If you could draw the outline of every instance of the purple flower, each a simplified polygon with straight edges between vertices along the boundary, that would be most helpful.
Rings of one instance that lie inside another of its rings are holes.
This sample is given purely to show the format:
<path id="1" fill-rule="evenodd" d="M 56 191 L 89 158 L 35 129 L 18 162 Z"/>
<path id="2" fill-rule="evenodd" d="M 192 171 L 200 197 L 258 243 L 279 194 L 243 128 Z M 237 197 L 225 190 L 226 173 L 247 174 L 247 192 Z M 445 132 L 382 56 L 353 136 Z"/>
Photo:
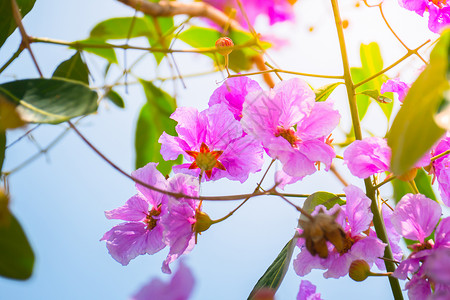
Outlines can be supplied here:
<path id="1" fill-rule="evenodd" d="M 246 96 L 250 93 L 258 93 L 262 92 L 262 89 L 257 82 L 247 77 L 235 77 L 228 79 L 218 88 L 214 91 L 210 98 L 209 102 L 209 106 L 222 103 L 227 105 L 229 111 L 233 112 L 235 119 L 239 121 L 242 117 L 242 107 Z"/>
<path id="2" fill-rule="evenodd" d="M 248 94 L 243 106 L 243 116 L 241 121 L 244 131 L 260 140 L 269 156 L 280 160 L 283 165 L 283 171 L 295 181 L 300 179 L 307 175 L 313 174 L 316 170 L 316 165 L 321 162 L 325 164 L 328 169 L 335 155 L 334 150 L 326 138 L 339 123 L 340 116 L 337 110 L 333 110 L 331 103 L 321 102 L 315 102 L 315 95 L 307 83 L 299 79 L 291 79 L 278 83 L 272 90 L 265 92 Z"/>
<path id="3" fill-rule="evenodd" d="M 242 3 L 249 21 L 254 26 L 256 19 L 259 15 L 264 15 L 268 16 L 271 26 L 275 23 L 294 19 L 293 7 L 288 0 L 267 0 L 263 1 L 253 0 L 244 0 Z M 237 13 L 236 19 L 244 28 L 248 28 L 248 24 L 235 0 L 202 0 L 206 2 L 229 15 L 231 9 L 235 9 Z"/>
<path id="4" fill-rule="evenodd" d="M 197 220 L 197 214 L 200 210 L 199 201 L 193 199 L 179 198 L 170 197 L 167 204 L 169 213 L 162 216 L 161 221 L 164 227 L 164 241 L 170 248 L 169 252 L 162 266 L 162 272 L 170 274 L 171 272 L 169 265 L 183 254 L 189 253 L 193 248 L 195 244 L 195 234 L 194 225 Z M 198 180 L 194 177 L 181 174 L 177 174 L 169 181 L 169 189 L 175 192 L 196 197 L 198 194 Z"/>
<path id="5" fill-rule="evenodd" d="M 427 297 L 438 299 L 440 294 L 450 292 L 450 282 L 448 281 L 449 275 L 447 270 L 442 269 L 436 264 L 437 260 L 445 264 L 442 259 L 447 258 L 450 247 L 450 217 L 443 219 L 436 228 L 435 235 L 435 243 L 431 240 L 425 240 L 433 231 L 439 221 L 441 214 L 441 208 L 438 203 L 419 194 L 415 195 L 411 194 L 406 194 L 397 205 L 391 219 L 393 224 L 398 232 L 406 238 L 419 241 L 419 243 L 409 246 L 413 251 L 407 259 L 403 260 L 395 271 L 394 276 L 400 279 L 406 279 L 408 273 L 413 274 L 410 281 L 406 284 L 405 289 L 407 289 L 410 299 L 427 299 Z M 431 286 L 435 286 L 435 295 L 431 291 Z"/>
<path id="6" fill-rule="evenodd" d="M 438 33 L 442 30 L 441 29 L 450 23 L 450 9 L 449 5 L 446 0 L 399 0 L 399 4 L 408 10 L 413 11 L 422 16 L 425 11 L 429 12 L 428 28 L 433 32 Z"/>
<path id="7" fill-rule="evenodd" d="M 394 79 L 387 80 L 381 87 L 381 93 L 390 92 L 394 92 L 398 94 L 399 100 L 399 101 L 403 103 L 403 101 L 410 87 L 411 86 L 402 81 L 398 78 L 394 78 Z"/>
<path id="8" fill-rule="evenodd" d="M 297 296 L 297 300 L 320 300 L 322 299 L 320 293 L 316 293 L 316 286 L 307 280 L 302 280 L 300 286 L 299 292 Z"/>
<path id="9" fill-rule="evenodd" d="M 170 282 L 164 283 L 160 279 L 156 278 L 151 280 L 148 284 L 145 285 L 130 299 L 135 300 L 146 300 L 150 299 L 167 300 L 185 300 L 189 299 L 194 287 L 195 281 L 194 277 L 190 269 L 185 266 L 181 261 L 178 269 L 172 277 Z"/>
<path id="10" fill-rule="evenodd" d="M 362 178 L 366 178 L 376 173 L 381 173 L 389 170 L 391 155 L 391 150 L 386 141 L 387 140 L 377 137 L 371 137 L 361 140 L 357 140 L 351 143 L 344 152 L 344 161 L 353 175 Z M 430 164 L 431 154 L 427 152 L 415 165 L 416 168 L 425 166 Z"/>
<path id="11" fill-rule="evenodd" d="M 178 137 L 171 136 L 164 132 L 159 139 L 161 145 L 161 154 L 165 160 L 175 160 L 180 154 L 192 162 L 173 167 L 175 173 L 186 173 L 198 177 L 203 171 L 206 175 L 206 180 L 216 180 L 225 177 L 232 180 L 243 182 L 247 179 L 250 172 L 254 173 L 260 170 L 263 163 L 263 153 L 259 142 L 249 136 L 244 136 L 240 123 L 234 117 L 225 104 L 217 104 L 199 113 L 195 108 L 180 107 L 170 117 L 178 122 L 176 129 Z"/>
<path id="12" fill-rule="evenodd" d="M 166 201 L 167 203 L 167 196 L 163 194 L 152 191 L 136 183 L 138 193 L 129 199 L 124 206 L 118 208 L 110 211 L 106 211 L 105 214 L 108 219 L 120 219 L 128 222 L 115 226 L 109 231 L 105 233 L 101 240 L 105 240 L 109 252 L 114 259 L 123 265 L 127 265 L 130 261 L 139 255 L 156 253 L 166 246 L 163 240 L 163 227 L 160 221 L 161 217 L 167 214 Z M 149 163 L 144 167 L 139 169 L 132 173 L 132 176 L 151 185 L 162 189 L 166 189 L 166 181 L 164 177 L 156 168 L 157 163 Z"/>
<path id="13" fill-rule="evenodd" d="M 433 162 L 433 171 L 436 176 L 437 180 L 439 184 L 439 191 L 443 202 L 448 206 L 450 206 L 450 155 L 446 155 L 438 159 Z M 436 147 L 434 151 L 434 155 L 438 155 L 450 149 L 450 136 L 448 135 L 440 141 Z"/>
<path id="14" fill-rule="evenodd" d="M 336 220 L 342 227 L 346 234 L 346 248 L 339 253 L 328 241 L 329 254 L 327 258 L 321 258 L 317 256 L 313 256 L 306 250 L 304 238 L 299 238 L 297 245 L 302 249 L 294 261 L 294 269 L 298 275 L 303 276 L 307 274 L 313 269 L 322 269 L 327 270 L 324 274 L 324 278 L 337 278 L 347 275 L 352 262 L 356 260 L 365 260 L 370 266 L 376 261 L 378 257 L 383 256 L 385 244 L 377 238 L 372 236 L 368 236 L 364 233 L 369 229 L 372 221 L 373 215 L 370 210 L 371 200 L 358 188 L 354 186 L 349 186 L 344 189 L 347 201 L 345 205 L 341 207 L 336 204 L 333 208 L 328 211 L 321 205 L 316 207 L 312 215 L 316 215 L 320 209 L 324 209 L 327 214 L 331 215 L 340 209 L 341 211 Z"/>
<path id="15" fill-rule="evenodd" d="M 362 140 L 357 140 L 350 144 L 344 152 L 344 161 L 353 175 L 362 178 L 366 178 L 376 173 L 388 171 L 391 157 L 391 150 L 387 144 L 386 140 L 378 137 L 370 137 Z"/>

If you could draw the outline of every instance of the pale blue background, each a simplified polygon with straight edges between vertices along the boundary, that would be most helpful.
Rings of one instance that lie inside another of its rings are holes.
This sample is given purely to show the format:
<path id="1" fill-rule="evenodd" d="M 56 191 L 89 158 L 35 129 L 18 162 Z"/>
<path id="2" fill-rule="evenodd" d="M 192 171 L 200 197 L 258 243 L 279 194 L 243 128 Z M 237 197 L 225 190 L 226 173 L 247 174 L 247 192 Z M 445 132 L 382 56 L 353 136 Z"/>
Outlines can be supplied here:
<path id="1" fill-rule="evenodd" d="M 110 257 L 104 244 L 98 239 L 117 222 L 105 219 L 103 212 L 121 206 L 135 191 L 133 183 L 106 164 L 74 134 L 70 133 L 46 155 L 9 177 L 12 201 L 11 209 L 20 221 L 36 254 L 35 270 L 31 279 L 23 282 L 0 278 L 0 299 L 127 299 L 152 277 L 169 278 L 159 271 L 167 250 L 153 256 L 140 256 L 124 268 Z M 256 282 L 292 235 L 296 226 L 298 216 L 294 209 L 275 197 L 253 198 L 228 221 L 216 225 L 199 237 L 199 242 L 185 261 L 193 270 L 197 281 L 193 299 L 245 299 Z M 292 70 L 330 74 L 340 74 L 341 64 L 334 24 L 328 20 L 332 13 L 328 2 L 305 1 L 298 2 L 299 21 L 297 26 L 287 24 L 278 28 L 278 36 L 291 39 L 291 46 L 271 54 L 282 67 Z M 35 7 L 23 22 L 30 35 L 71 41 L 86 38 L 91 28 L 101 20 L 117 16 L 133 16 L 133 11 L 113 0 L 75 1 L 37 0 Z M 97 115 L 90 116 L 81 122 L 79 129 L 109 158 L 127 171 L 132 171 L 134 163 L 134 129 L 140 107 L 145 101 L 142 91 L 135 86 L 130 86 L 128 95 L 122 87 L 118 90 L 125 97 L 126 109 L 122 110 L 107 102 L 102 102 Z M 355 35 L 364 31 L 363 41 L 382 40 L 391 46 L 382 48 L 386 66 L 405 52 L 387 32 L 376 13 L 368 9 L 353 9 L 354 2 L 341 5 L 350 12 L 343 12 L 344 18 L 350 18 L 348 49 L 354 65 L 358 65 L 359 38 Z M 321 271 L 316 271 L 305 277 L 316 285 L 325 299 L 389 299 L 391 294 L 386 278 L 372 278 L 362 283 L 354 282 L 348 278 L 324 280 Z M 177 82 L 178 106 L 193 105 L 201 109 L 206 108 L 208 98 L 222 78 L 220 73 L 193 79 L 185 79 L 187 91 Z M 425 23 L 411 13 L 394 10 L 397 1 L 392 1 L 388 15 L 412 47 L 421 43 L 428 34 Z M 33 49 L 45 76 L 50 76 L 59 63 L 74 53 L 61 46 L 34 44 Z M 340 183 L 331 175 L 321 172 L 286 190 L 291 192 L 310 193 L 319 190 L 342 192 Z M 202 188 L 203 195 L 220 195 L 246 193 L 252 190 L 262 174 L 256 174 L 244 185 L 226 180 L 205 184 Z M 4 172 L 11 170 L 39 150 L 30 139 L 26 138 L 7 150 Z M 0 81 L 5 82 L 17 78 L 33 78 L 39 76 L 25 50 L 20 58 L 0 76 Z M 210 70 L 212 64 L 206 59 L 196 55 L 179 54 L 175 57 L 182 73 L 187 74 Z M 291 267 L 277 295 L 277 299 L 295 299 L 301 281 Z M 57 126 L 43 125 L 33 132 L 33 137 L 43 148 L 68 126 L 62 124 Z M 147 79 L 170 75 L 166 63 L 155 73 L 153 60 L 149 59 L 135 72 Z M 205 203 L 205 210 L 215 219 L 223 216 L 238 204 L 236 203 Z M 0 64 L 4 63 L 21 41 L 17 31 L 0 50 Z M 92 72 L 99 77 L 104 67 L 104 63 L 88 54 L 87 61 Z M 342 113 L 347 110 L 344 88 L 339 88 L 333 96 Z M 387 129 L 378 121 L 376 115 L 364 121 L 365 126 L 376 125 L 372 130 L 381 134 Z M 20 129 L 8 133 L 8 145 L 25 132 Z M 308 82 L 316 87 L 331 82 L 308 78 Z M 168 81 L 161 87 L 173 93 L 173 85 Z M 272 187 L 273 171 L 264 186 Z M 347 129 L 349 117 L 343 115 L 342 124 Z M 130 50 L 129 57 L 130 63 L 136 55 Z M 307 30 L 312 24 L 315 28 L 312 35 Z M 403 26 L 404 22 L 413 23 L 412 28 Z M 118 57 L 121 62 L 124 54 L 118 51 Z M 416 59 L 411 61 L 413 65 L 420 66 Z M 184 47 L 180 42 L 174 48 Z M 94 86 L 103 85 L 99 80 Z"/>

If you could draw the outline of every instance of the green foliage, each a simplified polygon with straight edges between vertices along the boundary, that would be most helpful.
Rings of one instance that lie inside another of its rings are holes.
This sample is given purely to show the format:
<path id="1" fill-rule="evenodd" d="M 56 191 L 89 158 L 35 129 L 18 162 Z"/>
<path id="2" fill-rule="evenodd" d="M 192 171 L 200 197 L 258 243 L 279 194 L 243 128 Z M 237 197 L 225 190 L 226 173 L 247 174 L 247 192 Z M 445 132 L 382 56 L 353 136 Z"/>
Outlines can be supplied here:
<path id="1" fill-rule="evenodd" d="M 116 92 L 112 89 L 104 96 L 108 99 L 118 107 L 120 108 L 124 108 L 125 106 L 123 98 Z"/>
<path id="2" fill-rule="evenodd" d="M 97 93 L 93 91 L 87 86 L 78 82 L 59 78 L 55 79 L 31 79 L 21 80 L 5 83 L 0 85 L 0 94 L 17 106 L 17 110 L 21 118 L 26 122 L 55 124 L 70 120 L 72 118 L 96 112 L 97 108 Z"/>
<path id="3" fill-rule="evenodd" d="M 351 74 L 354 83 L 358 83 L 370 77 L 383 69 L 383 62 L 380 49 L 377 43 L 373 42 L 367 45 L 361 43 L 360 50 L 360 54 L 362 67 L 358 68 L 351 68 Z M 371 90 L 375 90 L 379 91 L 381 89 L 381 85 L 389 79 L 385 74 L 383 74 L 360 86 L 356 90 L 357 94 L 357 102 L 359 117 L 362 120 L 365 115 L 370 104 L 370 97 L 365 93 L 361 93 L 364 91 Z M 377 101 L 377 102 L 389 121 L 392 111 L 393 103 L 381 103 Z M 385 98 L 393 99 L 393 93 L 385 93 Z"/>
<path id="4" fill-rule="evenodd" d="M 328 97 L 329 97 L 336 87 L 344 83 L 342 82 L 335 82 L 337 83 L 333 83 L 326 85 L 314 90 L 316 97 L 315 101 L 317 102 L 321 102 L 326 101 Z"/>
<path id="5" fill-rule="evenodd" d="M 89 85 L 89 70 L 86 64 L 82 60 L 80 52 L 77 51 L 72 57 L 65 61 L 60 64 L 53 73 L 52 77 L 57 77 L 69 79 L 82 82 Z"/>
<path id="6" fill-rule="evenodd" d="M 414 180 L 418 189 L 420 193 L 431 199 L 436 201 L 436 197 L 432 188 L 431 184 L 431 180 L 430 178 L 423 169 L 418 169 L 417 175 Z M 394 199 L 397 204 L 400 201 L 402 197 L 408 193 L 413 193 L 409 183 L 397 179 L 392 181 L 393 188 L 394 192 Z"/>
<path id="7" fill-rule="evenodd" d="M 7 224 L 0 225 L 0 275 L 8 278 L 24 280 L 29 278 L 32 274 L 35 259 L 33 251 L 21 226 L 17 220 L 13 215 L 9 215 Z"/>
<path id="8" fill-rule="evenodd" d="M 11 0 L 4 0 L 0 2 L 0 48 L 6 40 L 14 31 L 17 27 L 16 23 L 13 17 L 12 11 Z M 35 3 L 35 0 L 15 0 L 19 8 L 22 18 L 32 9 Z"/>
<path id="9" fill-rule="evenodd" d="M 6 136 L 5 132 L 0 132 L 0 175 L 1 173 L 3 164 L 5 156 L 6 144 Z"/>
<path id="10" fill-rule="evenodd" d="M 336 195 L 332 193 L 326 192 L 320 191 L 322 192 L 317 192 L 312 194 L 306 199 L 304 203 L 303 208 L 305 210 L 309 213 L 312 213 L 317 205 L 324 205 L 327 209 L 331 209 L 335 204 L 342 205 L 346 204 L 345 203 L 341 198 Z"/>
<path id="11" fill-rule="evenodd" d="M 249 295 L 248 299 L 252 299 L 252 298 L 257 292 L 263 288 L 269 288 L 275 291 L 278 289 L 289 267 L 297 239 L 294 237 L 286 244 L 276 258 L 268 268 L 261 278 L 258 281 Z"/>
<path id="12" fill-rule="evenodd" d="M 448 89 L 449 85 L 446 77 L 448 64 L 448 54 L 450 43 L 450 31 L 447 31 L 442 34 L 441 38 L 432 51 L 429 64 L 412 85 L 404 100 L 402 107 L 399 112 L 394 121 L 388 137 L 388 143 L 392 150 L 391 169 L 396 175 L 402 174 L 408 171 L 433 145 L 446 131 L 438 127 L 434 120 L 434 116 L 440 104 L 443 100 L 443 94 Z"/>
<path id="13" fill-rule="evenodd" d="M 103 40 L 99 39 L 88 39 L 84 40 L 78 41 L 76 42 L 82 45 L 82 50 L 85 51 L 92 53 L 107 60 L 108 62 L 116 64 L 118 63 L 117 57 L 115 52 L 114 49 L 110 48 L 107 43 Z M 95 47 L 91 48 L 87 47 L 90 45 L 102 45 L 106 48 L 101 48 Z M 77 47 L 72 47 L 75 48 Z"/>
<path id="14" fill-rule="evenodd" d="M 378 102 L 385 104 L 387 103 L 391 103 L 392 101 L 393 100 L 380 94 L 380 91 L 375 89 L 376 90 L 366 90 L 361 92 L 360 94 L 366 95 L 375 100 Z"/>
<path id="15" fill-rule="evenodd" d="M 179 164 L 183 161 L 181 155 L 176 161 L 165 161 L 160 153 L 161 146 L 158 142 L 159 138 L 164 131 L 170 135 L 176 135 L 175 127 L 177 123 L 169 117 L 176 110 L 176 100 L 168 94 L 155 86 L 149 81 L 140 80 L 145 92 L 147 103 L 142 107 L 137 124 L 135 140 L 136 158 L 136 168 L 140 168 L 150 162 L 159 162 L 158 169 L 162 174 L 167 175 L 170 173 L 171 169 L 174 164 Z"/>
<path id="16" fill-rule="evenodd" d="M 221 33 L 214 29 L 195 26 L 191 26 L 190 28 L 182 32 L 178 37 L 182 41 L 195 48 L 208 48 L 215 47 L 216 40 L 222 36 Z M 233 50 L 229 56 L 229 68 L 237 72 L 250 69 L 252 65 L 252 58 L 259 53 L 248 46 L 238 50 Z M 235 46 L 251 43 L 254 38 L 250 33 L 241 31 L 230 31 L 229 37 L 232 39 Z M 223 56 L 215 53 L 202 53 L 214 60 L 218 60 L 223 62 Z M 260 44 L 265 50 L 271 46 L 268 42 L 260 42 Z M 256 46 L 252 47 L 256 49 Z"/>

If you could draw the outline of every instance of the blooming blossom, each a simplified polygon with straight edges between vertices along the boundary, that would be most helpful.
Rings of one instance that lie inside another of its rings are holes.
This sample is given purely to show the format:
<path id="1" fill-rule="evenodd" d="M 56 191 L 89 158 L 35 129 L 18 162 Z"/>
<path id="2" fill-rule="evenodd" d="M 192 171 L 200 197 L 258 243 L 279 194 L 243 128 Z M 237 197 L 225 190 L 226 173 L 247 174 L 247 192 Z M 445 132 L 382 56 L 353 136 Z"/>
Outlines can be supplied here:
<path id="1" fill-rule="evenodd" d="M 194 277 L 190 269 L 181 262 L 178 269 L 172 277 L 170 282 L 165 283 L 157 278 L 153 279 L 147 284 L 142 287 L 131 299 L 134 300 L 147 300 L 151 299 L 164 300 L 185 300 L 189 299 L 194 287 L 195 281 Z"/>
<path id="2" fill-rule="evenodd" d="M 101 240 L 105 240 L 109 252 L 113 258 L 123 265 L 127 265 L 130 261 L 139 255 L 156 253 L 166 246 L 163 240 L 163 227 L 160 221 L 161 217 L 167 214 L 167 196 L 144 187 L 136 183 L 138 193 L 128 200 L 125 205 L 113 210 L 104 212 L 108 219 L 118 219 L 128 221 L 115 226 L 109 231 L 105 233 Z M 132 172 L 132 176 L 155 187 L 162 189 L 166 189 L 167 184 L 164 177 L 156 168 L 157 163 L 149 163 L 144 167 Z"/>
<path id="3" fill-rule="evenodd" d="M 320 300 L 322 299 L 320 293 L 316 293 L 316 286 L 307 280 L 302 280 L 300 286 L 299 292 L 297 296 L 297 300 Z"/>
<path id="4" fill-rule="evenodd" d="M 200 113 L 194 108 L 184 107 L 178 108 L 170 117 L 178 122 L 176 129 L 178 137 L 171 136 L 164 132 L 159 139 L 161 146 L 161 154 L 165 160 L 175 160 L 181 153 L 190 163 L 172 167 L 175 173 L 187 173 L 198 177 L 202 173 L 206 174 L 206 180 L 216 180 L 225 177 L 229 179 L 244 182 L 248 177 L 249 173 L 260 171 L 263 161 L 263 153 L 259 142 L 249 136 L 244 136 L 240 123 L 234 117 L 224 103 L 213 105 Z"/>
<path id="5" fill-rule="evenodd" d="M 380 93 L 390 92 L 394 92 L 398 94 L 399 100 L 399 101 L 403 103 L 403 101 L 407 94 L 410 87 L 411 86 L 402 81 L 398 78 L 394 78 L 394 79 L 387 80 L 381 87 Z"/>
<path id="6" fill-rule="evenodd" d="M 441 29 L 450 23 L 450 9 L 449 5 L 446 0 L 399 0 L 399 4 L 405 8 L 411 11 L 415 12 L 421 16 L 425 13 L 423 12 L 428 11 L 429 13 L 428 27 L 432 32 L 439 33 Z"/>
<path id="7" fill-rule="evenodd" d="M 410 299 L 427 299 L 427 297 L 432 296 L 431 286 L 433 285 L 437 294 L 433 296 L 450 291 L 450 282 L 446 281 L 449 278 L 448 271 L 438 272 L 438 268 L 435 263 L 436 256 L 438 259 L 447 254 L 440 252 L 450 250 L 450 217 L 443 219 L 436 228 L 435 235 L 435 241 L 425 239 L 433 232 L 437 224 L 441 215 L 441 208 L 438 203 L 419 194 L 415 195 L 411 194 L 406 194 L 397 205 L 391 219 L 394 226 L 399 233 L 406 238 L 419 241 L 419 243 L 409 246 L 413 251 L 408 258 L 402 261 L 395 271 L 393 275 L 400 279 L 406 279 L 408 272 L 412 274 L 411 280 L 407 283 L 405 287 L 408 291 L 408 295 Z"/>
<path id="8" fill-rule="evenodd" d="M 390 162 L 392 153 L 385 139 L 377 137 L 371 137 L 361 140 L 357 140 L 351 143 L 344 152 L 344 161 L 353 175 L 362 178 L 366 178 L 374 174 L 389 171 Z M 427 152 L 415 165 L 415 167 L 422 167 L 430 164 L 431 154 Z"/>
<path id="9" fill-rule="evenodd" d="M 283 0 L 267 0 L 263 1 L 253 0 L 242 0 L 242 3 L 251 26 L 255 24 L 256 18 L 260 15 L 266 15 L 269 19 L 271 25 L 276 23 L 294 19 L 294 15 L 293 8 L 291 3 L 295 3 L 295 1 Z M 228 14 L 229 14 L 232 9 L 236 9 L 236 19 L 244 28 L 248 28 L 247 22 L 235 0 L 202 0 L 205 2 Z"/>
<path id="10" fill-rule="evenodd" d="M 290 183 L 298 180 L 315 172 L 317 163 L 324 163 L 327 170 L 336 154 L 327 137 L 338 124 L 340 117 L 338 111 L 333 109 L 332 104 L 327 102 L 315 102 L 315 95 L 307 83 L 297 78 L 278 83 L 272 90 L 259 93 L 248 94 L 244 103 L 241 122 L 245 132 L 259 139 L 269 156 L 280 160 L 283 165 L 283 172 L 290 177 Z"/>
<path id="11" fill-rule="evenodd" d="M 448 206 L 450 206 L 450 154 L 445 156 L 438 159 L 433 162 L 433 171 L 436 176 L 437 180 L 439 184 L 439 191 L 443 202 Z M 438 144 L 435 149 L 433 153 L 434 155 L 438 155 L 450 149 L 450 136 L 448 135 L 442 139 Z"/>
<path id="12" fill-rule="evenodd" d="M 324 274 L 324 278 L 338 278 L 346 275 L 352 262 L 356 260 L 365 260 L 370 266 L 375 262 L 377 258 L 383 256 L 385 245 L 381 240 L 373 236 L 368 236 L 364 233 L 369 229 L 372 221 L 373 215 L 370 210 L 371 200 L 358 188 L 354 186 L 349 186 L 344 189 L 347 201 L 342 207 L 336 204 L 332 209 L 328 210 L 321 205 L 316 207 L 312 215 L 316 215 L 320 209 L 325 210 L 325 213 L 331 215 L 337 211 L 341 210 L 336 220 L 345 231 L 346 239 L 346 244 L 342 251 L 339 252 L 327 241 L 329 253 L 328 258 L 321 258 L 318 256 L 312 256 L 305 246 L 305 239 L 299 238 L 297 245 L 301 250 L 294 262 L 294 269 L 298 275 L 303 276 L 307 274 L 313 269 L 322 269 L 327 270 Z"/>
<path id="13" fill-rule="evenodd" d="M 262 92 L 262 89 L 256 81 L 252 80 L 247 77 L 243 76 L 241 77 L 236 77 L 227 79 L 221 86 L 214 91 L 210 98 L 209 102 L 209 106 L 222 103 L 228 106 L 228 110 L 232 112 L 236 120 L 240 120 L 242 117 L 242 109 L 245 98 L 249 93 Z"/>

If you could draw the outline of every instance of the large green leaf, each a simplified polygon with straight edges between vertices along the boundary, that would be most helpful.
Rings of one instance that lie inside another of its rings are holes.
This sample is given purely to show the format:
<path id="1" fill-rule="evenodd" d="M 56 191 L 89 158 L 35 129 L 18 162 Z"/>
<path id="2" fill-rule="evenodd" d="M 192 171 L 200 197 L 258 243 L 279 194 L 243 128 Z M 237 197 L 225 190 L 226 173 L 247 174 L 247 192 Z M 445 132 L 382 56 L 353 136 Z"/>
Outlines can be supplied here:
<path id="1" fill-rule="evenodd" d="M 13 103 L 18 106 L 17 109 L 23 121 L 35 123 L 48 123 L 55 124 L 70 120 L 72 118 L 96 112 L 97 108 L 97 93 L 93 91 L 87 86 L 78 82 L 59 78 L 52 79 L 33 79 L 21 80 L 5 83 L 0 85 L 0 95 L 2 95 Z"/>
<path id="2" fill-rule="evenodd" d="M 17 27 L 16 23 L 13 17 L 12 11 L 11 0 L 2 0 L 0 3 L 0 48 L 6 40 L 14 31 Z M 15 0 L 19 8 L 22 18 L 32 9 L 35 3 L 35 0 Z"/>
<path id="3" fill-rule="evenodd" d="M 268 268 L 261 278 L 258 281 L 249 295 L 248 299 L 252 299 L 255 294 L 260 290 L 264 288 L 268 288 L 276 291 L 279 287 L 288 269 L 293 253 L 297 239 L 298 238 L 294 237 L 286 244 L 276 258 Z"/>
<path id="4" fill-rule="evenodd" d="M 360 55 L 362 67 L 358 68 L 351 68 L 351 74 L 354 83 L 360 82 L 375 74 L 383 69 L 383 62 L 380 49 L 377 43 L 373 42 L 367 45 L 361 43 L 360 50 Z M 366 94 L 360 93 L 367 90 L 375 90 L 379 91 L 383 83 L 388 80 L 387 76 L 383 74 L 364 84 L 358 87 L 355 91 L 358 93 L 357 98 L 358 111 L 360 119 L 364 117 L 370 104 L 370 97 Z M 393 104 L 391 103 L 383 103 L 377 102 L 380 107 L 388 119 L 389 119 L 392 112 Z M 393 100 L 393 93 L 385 93 L 384 96 Z"/>
<path id="5" fill-rule="evenodd" d="M 313 212 L 316 206 L 321 205 L 325 206 L 327 209 L 331 209 L 335 204 L 342 205 L 346 204 L 345 203 L 341 198 L 336 195 L 332 193 L 326 192 L 320 191 L 322 192 L 317 192 L 312 194 L 306 199 L 304 203 L 303 208 L 305 210 L 309 213 Z"/>
<path id="6" fill-rule="evenodd" d="M 142 107 L 137 124 L 135 140 L 136 158 L 136 168 L 140 168 L 150 162 L 159 162 L 158 169 L 165 175 L 169 174 L 173 165 L 183 162 L 181 155 L 176 161 L 165 161 L 160 153 L 161 146 L 158 142 L 159 138 L 164 131 L 170 135 L 176 135 L 175 127 L 177 123 L 169 117 L 176 110 L 176 103 L 175 99 L 165 92 L 153 85 L 152 82 L 141 80 L 145 93 L 148 102 Z"/>
<path id="7" fill-rule="evenodd" d="M 90 35 L 90 39 L 101 40 L 119 39 L 123 39 L 139 37 L 152 37 L 156 38 L 155 33 L 149 26 L 147 19 L 140 17 L 132 18 L 134 17 L 120 17 L 118 18 L 113 18 L 103 21 L 99 23 L 91 30 Z"/>
<path id="8" fill-rule="evenodd" d="M 417 172 L 417 174 L 414 180 L 418 189 L 420 193 L 431 199 L 436 201 L 436 197 L 431 185 L 431 180 L 424 170 L 420 168 Z M 408 193 L 413 193 L 409 183 L 397 179 L 392 181 L 393 188 L 394 192 L 394 199 L 397 204 L 400 201 L 402 197 Z"/>
<path id="9" fill-rule="evenodd" d="M 89 85 L 89 71 L 87 66 L 82 60 L 80 52 L 77 51 L 72 57 L 65 61 L 60 64 L 53 73 L 52 77 L 57 77 L 69 79 L 82 82 Z"/>
<path id="10" fill-rule="evenodd" d="M 6 136 L 5 132 L 0 132 L 0 175 L 1 173 L 3 164 L 5 156 L 6 144 Z"/>
<path id="11" fill-rule="evenodd" d="M 88 39 L 84 40 L 77 41 L 75 42 L 80 44 L 80 49 L 94 54 L 107 60 L 108 60 L 108 62 L 117 64 L 118 62 L 116 54 L 114 49 L 109 46 L 104 40 L 98 39 Z M 103 47 L 94 47 L 90 48 L 89 45 L 99 46 L 99 45 Z M 78 47 L 71 47 L 75 49 Z"/>
<path id="12" fill-rule="evenodd" d="M 321 102 L 326 101 L 327 98 L 329 97 L 336 87 L 344 83 L 342 82 L 335 82 L 337 83 L 333 83 L 326 85 L 314 90 L 316 97 L 315 101 L 317 102 Z"/>
<path id="13" fill-rule="evenodd" d="M 0 275 L 5 277 L 23 280 L 28 279 L 32 274 L 35 259 L 33 251 L 22 228 L 16 218 L 12 215 L 10 215 L 9 222 L 0 226 Z"/>
<path id="14" fill-rule="evenodd" d="M 214 29 L 195 26 L 191 26 L 190 28 L 182 32 L 178 37 L 182 41 L 195 48 L 209 48 L 214 47 L 217 39 L 221 37 L 221 33 Z M 258 52 L 249 47 L 237 50 L 233 50 L 229 56 L 229 68 L 237 72 L 250 69 L 252 65 L 252 57 L 259 54 Z M 244 45 L 252 41 L 253 37 L 250 33 L 241 31 L 231 31 L 229 37 L 232 39 L 235 46 Z M 223 63 L 223 56 L 219 55 L 214 55 L 214 53 L 203 53 L 214 60 L 217 58 Z M 265 49 L 269 48 L 270 44 L 266 42 L 260 42 L 261 46 Z M 256 46 L 252 47 L 256 49 Z"/>
<path id="15" fill-rule="evenodd" d="M 433 145 L 446 131 L 436 125 L 434 118 L 435 114 L 439 105 L 442 101 L 444 92 L 448 89 L 449 85 L 446 76 L 448 64 L 448 55 L 450 43 L 450 31 L 445 31 L 433 50 L 430 57 L 430 63 L 412 85 L 404 100 L 402 107 L 399 112 L 394 121 L 388 137 L 388 145 L 392 148 L 391 170 L 397 175 L 407 172 Z"/>

